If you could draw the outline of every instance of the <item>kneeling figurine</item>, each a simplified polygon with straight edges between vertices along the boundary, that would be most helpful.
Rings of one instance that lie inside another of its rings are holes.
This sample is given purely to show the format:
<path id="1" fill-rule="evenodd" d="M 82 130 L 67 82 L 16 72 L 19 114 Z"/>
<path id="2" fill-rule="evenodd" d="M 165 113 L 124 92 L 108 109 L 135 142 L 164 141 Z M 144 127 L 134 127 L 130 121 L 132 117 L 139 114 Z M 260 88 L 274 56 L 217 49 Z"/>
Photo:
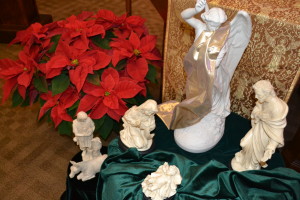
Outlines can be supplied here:
<path id="1" fill-rule="evenodd" d="M 152 100 L 148 100 L 139 106 L 134 106 L 127 110 L 125 114 L 122 119 L 124 123 L 123 125 L 124 129 L 120 131 L 120 138 L 122 142 L 126 147 L 130 148 L 134 147 L 138 149 L 138 151 L 145 151 L 151 148 L 153 141 L 154 134 L 150 134 L 156 127 L 154 115 L 157 113 L 157 105 L 156 101 Z"/>

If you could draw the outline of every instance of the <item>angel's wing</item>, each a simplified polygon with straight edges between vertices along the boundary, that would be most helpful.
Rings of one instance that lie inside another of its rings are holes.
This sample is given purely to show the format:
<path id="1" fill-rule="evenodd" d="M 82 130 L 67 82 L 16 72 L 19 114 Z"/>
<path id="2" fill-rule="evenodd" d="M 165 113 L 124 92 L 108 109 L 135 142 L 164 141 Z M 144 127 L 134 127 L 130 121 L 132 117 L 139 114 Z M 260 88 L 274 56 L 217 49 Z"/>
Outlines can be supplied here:
<path id="1" fill-rule="evenodd" d="M 231 80 L 233 74 L 250 40 L 250 38 L 252 30 L 252 26 L 251 19 L 248 13 L 244 11 L 239 11 L 232 21 L 230 23 L 230 32 L 227 41 L 228 50 L 227 50 L 226 54 L 220 64 L 220 68 L 221 67 L 226 71 L 229 76 L 229 80 Z"/>

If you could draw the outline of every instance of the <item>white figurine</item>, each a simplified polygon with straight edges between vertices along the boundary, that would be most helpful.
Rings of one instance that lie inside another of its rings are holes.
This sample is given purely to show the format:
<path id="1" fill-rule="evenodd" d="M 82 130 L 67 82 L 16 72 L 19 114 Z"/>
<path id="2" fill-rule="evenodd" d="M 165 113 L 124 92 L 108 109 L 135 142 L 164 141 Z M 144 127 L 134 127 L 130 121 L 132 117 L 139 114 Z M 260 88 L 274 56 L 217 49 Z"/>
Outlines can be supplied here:
<path id="1" fill-rule="evenodd" d="M 249 42 L 251 33 L 251 20 L 248 14 L 243 11 L 239 11 L 234 19 L 230 22 L 224 23 L 227 19 L 225 12 L 219 8 L 213 8 L 209 9 L 205 0 L 198 0 L 194 8 L 188 8 L 181 13 L 182 18 L 195 29 L 195 39 L 194 43 L 185 57 L 184 62 L 185 70 L 187 74 L 186 90 L 186 99 L 177 105 L 172 112 L 172 119 L 169 127 L 175 130 L 174 135 L 176 143 L 184 150 L 194 153 L 199 153 L 207 151 L 215 146 L 223 136 L 225 123 L 225 119 L 230 113 L 230 81 L 242 55 Z M 200 16 L 205 23 L 193 17 L 205 9 L 205 12 Z"/>
<path id="2" fill-rule="evenodd" d="M 77 177 L 78 180 L 86 181 L 95 177 L 95 174 L 99 172 L 102 164 L 107 157 L 107 154 L 102 155 L 100 151 L 102 147 L 102 143 L 99 137 L 93 138 L 93 133 L 95 129 L 95 125 L 91 118 L 87 116 L 85 112 L 82 111 L 77 114 L 77 118 L 73 122 L 73 131 L 75 135 L 73 139 L 79 146 L 82 151 L 81 157 L 83 161 L 77 163 L 73 161 L 70 161 L 72 165 L 70 168 L 71 171 L 68 177 L 73 178 L 77 173 L 81 172 Z"/>
<path id="3" fill-rule="evenodd" d="M 77 162 L 71 161 L 70 161 L 72 165 L 70 168 L 71 172 L 70 171 L 69 177 L 72 178 L 77 174 L 79 173 L 79 175 L 77 177 L 78 180 L 86 181 L 91 179 L 95 177 L 96 173 L 98 173 L 99 172 L 104 161 L 107 157 L 107 154 L 103 154 L 105 155 L 101 155 L 91 160 L 84 161 L 76 163 Z"/>
<path id="4" fill-rule="evenodd" d="M 282 147 L 284 144 L 283 130 L 286 125 L 286 118 L 288 111 L 288 107 L 286 103 L 277 97 L 274 91 L 273 87 L 270 82 L 265 80 L 261 80 L 256 83 L 253 87 L 255 91 L 255 96 L 258 100 L 251 114 L 251 119 L 252 127 L 249 131 L 240 142 L 242 149 L 240 152 L 236 153 L 231 163 L 232 168 L 237 171 L 254 170 L 258 170 L 262 167 L 267 167 L 266 161 L 270 159 L 272 155 L 275 151 L 277 147 Z"/>
<path id="5" fill-rule="evenodd" d="M 93 138 L 93 133 L 95 129 L 95 127 L 94 123 L 90 117 L 88 117 L 86 113 L 82 111 L 77 114 L 77 119 L 73 120 L 73 124 L 72 125 L 75 136 L 73 139 L 79 146 L 82 151 L 82 158 L 84 161 L 87 160 L 91 159 L 89 154 L 88 149 L 91 148 L 91 142 Z"/>
<path id="6" fill-rule="evenodd" d="M 153 143 L 152 139 L 155 135 L 150 133 L 155 129 L 156 125 L 155 124 L 155 120 L 154 116 L 157 111 L 157 105 L 156 101 L 152 100 L 148 100 L 139 106 L 134 106 L 127 110 L 125 114 L 122 119 L 124 123 L 123 125 L 124 129 L 120 131 L 120 139 L 124 145 L 130 148 L 134 147 L 141 151 L 145 151 L 149 149 Z"/>
<path id="7" fill-rule="evenodd" d="M 180 185 L 182 180 L 179 169 L 174 165 L 168 166 L 170 165 L 166 162 L 158 168 L 156 172 L 152 173 L 146 177 L 142 184 L 143 193 L 144 193 L 146 197 L 150 197 L 153 200 L 163 200 L 163 199 L 171 197 L 176 194 L 177 185 Z"/>

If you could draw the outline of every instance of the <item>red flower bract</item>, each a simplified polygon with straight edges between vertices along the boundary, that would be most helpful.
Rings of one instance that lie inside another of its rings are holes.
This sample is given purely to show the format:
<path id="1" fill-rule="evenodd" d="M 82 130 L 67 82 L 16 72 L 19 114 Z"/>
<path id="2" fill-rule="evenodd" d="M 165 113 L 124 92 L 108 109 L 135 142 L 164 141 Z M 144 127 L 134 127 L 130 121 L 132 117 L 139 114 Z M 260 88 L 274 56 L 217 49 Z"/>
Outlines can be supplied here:
<path id="1" fill-rule="evenodd" d="M 98 70 L 104 68 L 110 63 L 111 57 L 105 53 L 100 51 L 94 50 L 87 50 L 83 51 L 69 46 L 64 42 L 61 42 L 57 48 L 56 53 L 46 65 L 46 78 L 52 78 L 60 74 L 63 69 L 68 70 L 69 72 L 70 80 L 76 87 L 79 93 L 82 88 L 88 74 L 93 74 L 94 70 Z"/>
<path id="2" fill-rule="evenodd" d="M 50 109 L 52 108 L 51 112 L 51 116 L 56 128 L 63 120 L 67 121 L 71 121 L 73 120 L 71 116 L 67 114 L 67 113 L 66 109 L 72 106 L 79 98 L 79 96 L 75 88 L 69 87 L 66 91 L 60 94 L 54 95 L 53 97 L 51 92 L 46 93 L 41 95 L 41 98 L 46 101 L 44 105 L 41 108 L 39 114 L 39 119 Z"/>
<path id="3" fill-rule="evenodd" d="M 147 89 L 146 84 L 150 81 L 155 83 L 155 69 L 152 65 L 162 59 L 155 47 L 156 37 L 148 34 L 144 19 L 138 16 L 117 16 L 111 11 L 101 9 L 97 13 L 83 12 L 77 16 L 73 15 L 66 19 L 43 25 L 36 22 L 25 30 L 18 32 L 16 37 L 10 44 L 19 43 L 24 46 L 23 51 L 20 52 L 18 60 L 0 59 L 0 78 L 5 80 L 3 91 L 3 103 L 13 93 L 12 97 L 13 105 L 27 105 L 42 99 L 41 103 L 45 101 L 42 105 L 39 114 L 39 119 L 48 114 L 60 133 L 67 134 L 73 133 L 70 124 L 80 110 L 87 112 L 92 119 L 102 119 L 93 121 L 103 138 L 107 137 L 112 130 L 129 107 L 141 103 L 146 100 Z"/>
<path id="4" fill-rule="evenodd" d="M 131 98 L 137 95 L 142 89 L 135 81 L 128 78 L 120 78 L 118 72 L 112 68 L 108 68 L 102 73 L 101 79 L 100 86 L 94 85 L 90 83 L 86 82 L 82 90 L 87 94 L 82 98 L 77 111 L 87 111 L 91 109 L 90 117 L 94 119 L 98 119 L 102 117 L 107 113 L 110 117 L 118 121 L 128 108 L 127 109 L 125 102 L 121 99 Z"/>
<path id="5" fill-rule="evenodd" d="M 9 96 L 10 93 L 14 87 L 18 86 L 18 90 L 23 99 L 25 99 L 26 91 L 27 88 L 30 84 L 34 73 L 37 67 L 37 63 L 24 51 L 19 52 L 19 60 L 16 61 L 8 59 L 4 59 L 0 60 L 0 78 L 4 79 L 6 80 L 3 91 L 4 93 L 2 101 L 4 102 Z"/>
<path id="6" fill-rule="evenodd" d="M 128 40 L 122 39 L 116 39 L 110 44 L 113 48 L 113 53 L 112 62 L 115 67 L 119 61 L 127 57 L 127 67 L 126 69 L 130 77 L 138 81 L 143 81 L 148 71 L 148 64 L 147 60 L 160 60 L 162 58 L 152 53 L 155 47 L 156 41 L 156 37 L 149 35 L 145 36 L 140 39 L 136 33 L 132 32 Z"/>

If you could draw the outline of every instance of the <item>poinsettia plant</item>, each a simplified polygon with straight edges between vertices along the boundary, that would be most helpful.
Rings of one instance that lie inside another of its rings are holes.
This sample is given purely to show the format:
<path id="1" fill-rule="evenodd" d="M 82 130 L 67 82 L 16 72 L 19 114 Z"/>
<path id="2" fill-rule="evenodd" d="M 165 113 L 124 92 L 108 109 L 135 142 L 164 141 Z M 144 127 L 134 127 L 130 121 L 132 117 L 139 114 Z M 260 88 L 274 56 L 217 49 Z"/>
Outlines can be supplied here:
<path id="1" fill-rule="evenodd" d="M 120 119 L 130 106 L 143 103 L 147 98 L 148 91 L 147 82 L 156 82 L 156 72 L 154 64 L 162 60 L 156 45 L 156 36 L 149 35 L 145 25 L 145 19 L 138 16 L 117 16 L 109 10 L 100 10 L 96 13 L 84 12 L 76 16 L 73 15 L 65 20 L 58 21 L 44 25 L 35 23 L 25 30 L 19 31 L 14 39 L 10 44 L 20 43 L 24 47 L 17 60 L 5 59 L 0 59 L 0 77 L 6 81 L 3 87 L 3 103 L 12 95 L 13 106 L 22 105 L 29 105 L 39 100 L 41 106 L 38 119 L 46 117 L 53 123 L 60 133 L 72 135 L 72 121 L 79 111 L 86 111 L 94 121 L 96 128 L 102 138 L 107 138 L 111 131 L 119 127 Z"/>

